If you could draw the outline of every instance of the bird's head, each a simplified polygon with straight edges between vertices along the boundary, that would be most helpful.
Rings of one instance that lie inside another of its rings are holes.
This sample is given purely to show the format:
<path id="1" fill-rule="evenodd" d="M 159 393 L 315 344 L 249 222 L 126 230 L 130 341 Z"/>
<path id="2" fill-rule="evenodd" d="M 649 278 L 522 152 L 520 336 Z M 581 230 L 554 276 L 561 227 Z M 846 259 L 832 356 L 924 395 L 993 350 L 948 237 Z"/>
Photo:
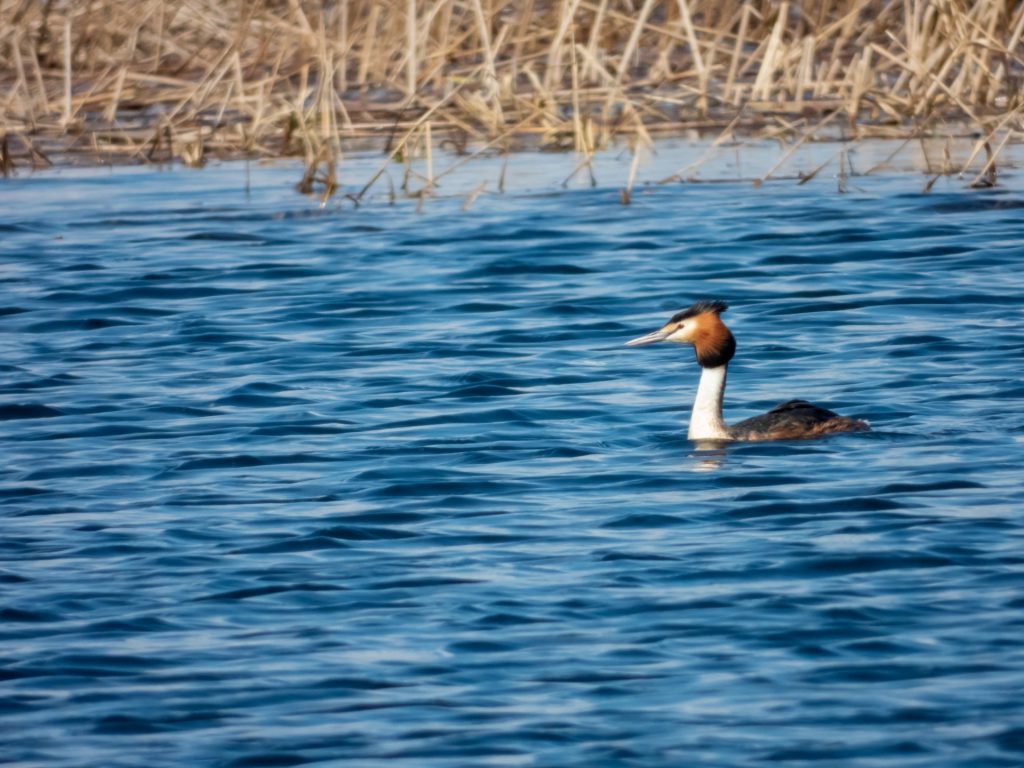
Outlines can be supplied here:
<path id="1" fill-rule="evenodd" d="M 664 341 L 691 344 L 695 350 L 697 361 L 702 367 L 709 368 L 719 367 L 728 363 L 734 355 L 736 347 L 735 339 L 720 317 L 721 313 L 727 310 L 728 305 L 721 301 L 701 300 L 673 315 L 667 323 L 658 330 L 627 342 L 627 346 L 639 346 Z"/>

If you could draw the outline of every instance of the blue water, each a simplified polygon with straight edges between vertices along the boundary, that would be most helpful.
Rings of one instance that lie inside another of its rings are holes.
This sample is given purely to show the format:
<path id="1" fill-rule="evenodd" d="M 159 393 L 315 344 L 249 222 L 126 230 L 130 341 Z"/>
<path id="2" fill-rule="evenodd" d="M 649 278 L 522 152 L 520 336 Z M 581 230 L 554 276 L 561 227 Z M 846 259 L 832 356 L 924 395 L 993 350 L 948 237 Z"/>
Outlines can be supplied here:
<path id="1" fill-rule="evenodd" d="M 241 168 L 199 171 L 64 173 L 19 178 L 0 185 L 0 759 L 28 766 L 752 766 L 1024 766 L 1024 179 L 1011 177 L 993 191 L 942 181 L 926 196 L 918 176 L 866 177 L 845 196 L 828 183 L 677 185 L 638 190 L 630 207 L 619 206 L 617 187 L 481 197 L 466 214 L 461 198 L 414 204 L 318 207 L 292 190 L 296 169 L 256 169 L 248 194 Z M 871 422 L 873 433 L 698 451 L 684 437 L 698 371 L 686 347 L 622 347 L 698 297 L 723 297 L 740 350 L 731 368 L 725 415 L 735 421 L 797 396 Z"/>

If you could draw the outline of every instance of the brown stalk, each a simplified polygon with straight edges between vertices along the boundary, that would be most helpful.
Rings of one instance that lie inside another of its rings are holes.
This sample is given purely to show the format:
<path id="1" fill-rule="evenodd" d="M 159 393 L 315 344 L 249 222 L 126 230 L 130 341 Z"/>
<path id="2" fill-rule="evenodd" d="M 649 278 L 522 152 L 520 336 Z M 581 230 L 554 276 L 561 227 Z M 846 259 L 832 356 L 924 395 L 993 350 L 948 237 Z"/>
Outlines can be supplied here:
<path id="1" fill-rule="evenodd" d="M 765 181 L 769 179 L 796 151 L 806 140 L 822 129 L 838 115 L 839 111 L 834 111 L 817 123 L 806 130 L 797 141 L 793 143 L 772 167 L 761 177 L 754 182 L 754 186 L 759 186 Z"/>

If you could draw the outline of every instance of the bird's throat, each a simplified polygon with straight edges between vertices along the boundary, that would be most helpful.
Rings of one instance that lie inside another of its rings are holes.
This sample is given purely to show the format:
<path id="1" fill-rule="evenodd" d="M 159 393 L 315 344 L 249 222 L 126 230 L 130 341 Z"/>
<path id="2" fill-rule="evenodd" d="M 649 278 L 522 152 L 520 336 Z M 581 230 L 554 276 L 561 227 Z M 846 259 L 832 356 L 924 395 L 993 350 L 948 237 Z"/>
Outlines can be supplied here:
<path id="1" fill-rule="evenodd" d="M 689 440 L 700 440 L 729 439 L 729 433 L 722 416 L 723 402 L 726 380 L 727 364 L 712 368 L 703 368 L 690 420 L 688 435 Z"/>

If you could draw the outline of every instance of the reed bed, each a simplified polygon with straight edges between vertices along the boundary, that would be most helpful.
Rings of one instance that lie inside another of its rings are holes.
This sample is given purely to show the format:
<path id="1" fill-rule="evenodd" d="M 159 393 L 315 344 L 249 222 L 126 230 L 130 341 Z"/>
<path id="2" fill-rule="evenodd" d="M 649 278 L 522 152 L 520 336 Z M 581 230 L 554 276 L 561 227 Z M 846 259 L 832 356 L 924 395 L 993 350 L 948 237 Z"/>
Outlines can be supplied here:
<path id="1" fill-rule="evenodd" d="M 824 130 L 850 138 L 978 134 L 975 168 L 981 182 L 993 176 L 999 150 L 1021 133 L 1024 4 L 986 0 L 376 0 L 0 0 L 0 172 L 59 163 L 177 162 L 200 167 L 209 157 L 303 157 L 306 170 L 299 188 L 329 195 L 338 187 L 342 154 L 353 147 L 383 146 L 390 161 L 407 162 L 405 192 L 413 174 L 408 157 L 429 158 L 416 193 L 428 194 L 437 180 L 431 154 L 439 146 L 466 155 L 527 147 L 575 151 L 583 174 L 593 153 L 619 137 L 636 153 L 657 134 L 705 131 L 719 143 L 738 135 L 787 136 L 802 144 Z M 379 175 L 351 198 L 360 200 Z"/>

